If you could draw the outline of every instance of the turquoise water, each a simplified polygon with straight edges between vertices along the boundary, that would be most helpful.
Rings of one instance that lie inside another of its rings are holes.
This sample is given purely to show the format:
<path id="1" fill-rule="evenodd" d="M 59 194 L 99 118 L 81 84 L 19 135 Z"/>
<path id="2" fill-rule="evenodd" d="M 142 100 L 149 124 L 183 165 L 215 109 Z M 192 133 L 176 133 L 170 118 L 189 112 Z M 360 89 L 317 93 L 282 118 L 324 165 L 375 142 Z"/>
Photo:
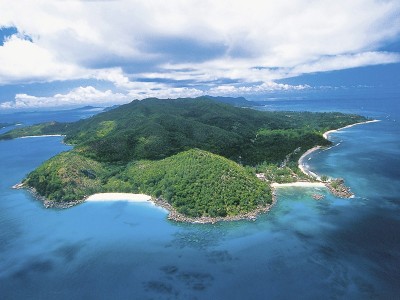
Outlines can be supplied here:
<path id="1" fill-rule="evenodd" d="M 43 161 L 69 147 L 62 144 L 60 137 L 30 138 L 0 142 L 0 299 L 245 299 L 394 299 L 400 294 L 400 237 L 398 230 L 400 223 L 400 167 L 400 128 L 396 119 L 400 119 L 400 111 L 394 109 L 397 97 L 362 103 L 358 100 L 338 102 L 330 101 L 276 101 L 268 107 L 279 110 L 291 108 L 298 110 L 338 110 L 365 113 L 383 121 L 350 128 L 332 135 L 332 140 L 340 144 L 327 151 L 312 154 L 308 163 L 311 169 L 322 174 L 344 177 L 357 196 L 353 199 L 337 199 L 323 189 L 305 188 L 286 188 L 278 190 L 278 202 L 272 211 L 259 217 L 258 221 L 244 221 L 206 225 L 180 224 L 166 220 L 166 211 L 148 204 L 120 202 L 87 203 L 65 210 L 46 210 L 25 191 L 10 188 Z M 325 194 L 325 200 L 315 201 L 311 197 L 314 192 Z"/>

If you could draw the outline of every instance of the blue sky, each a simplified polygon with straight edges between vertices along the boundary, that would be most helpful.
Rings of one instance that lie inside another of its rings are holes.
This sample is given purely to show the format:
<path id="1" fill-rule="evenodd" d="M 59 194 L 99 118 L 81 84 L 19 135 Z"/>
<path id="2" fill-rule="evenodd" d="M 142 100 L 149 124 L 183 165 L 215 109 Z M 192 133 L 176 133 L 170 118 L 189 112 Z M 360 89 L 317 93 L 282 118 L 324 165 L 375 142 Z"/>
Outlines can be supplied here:
<path id="1" fill-rule="evenodd" d="M 317 1 L 299 0 L 193 1 L 153 1 L 49 1 L 21 1 L 0 2 L 0 110 L 29 109 L 91 105 L 107 106 L 150 97 L 172 98 L 205 95 L 240 96 L 261 99 L 275 93 L 337 88 L 369 89 L 373 87 L 399 89 L 400 67 L 400 2 L 396 0 L 357 0 Z"/>

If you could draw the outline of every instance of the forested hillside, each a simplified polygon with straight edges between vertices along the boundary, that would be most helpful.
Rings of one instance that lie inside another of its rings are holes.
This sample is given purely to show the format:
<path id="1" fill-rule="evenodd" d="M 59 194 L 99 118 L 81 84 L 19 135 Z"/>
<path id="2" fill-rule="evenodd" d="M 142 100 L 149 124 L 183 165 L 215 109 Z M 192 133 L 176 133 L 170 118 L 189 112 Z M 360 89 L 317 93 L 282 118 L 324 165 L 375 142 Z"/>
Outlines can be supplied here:
<path id="1" fill-rule="evenodd" d="M 269 187 L 255 177 L 253 173 L 234 162 L 220 156 L 198 149 L 192 149 L 162 160 L 154 161 L 134 161 L 125 166 L 115 166 L 107 164 L 102 164 L 81 155 L 75 151 L 66 152 L 52 158 L 30 174 L 26 180 L 26 184 L 35 188 L 40 195 L 45 195 L 48 200 L 59 202 L 74 201 L 95 193 L 104 192 L 119 192 L 144 193 L 157 197 L 161 196 L 180 213 L 192 217 L 208 216 L 215 217 L 233 216 L 242 213 L 250 212 L 260 206 L 271 204 L 271 193 Z"/>
<path id="2" fill-rule="evenodd" d="M 330 143 L 321 137 L 324 131 L 345 126 L 366 119 L 359 116 L 336 113 L 280 112 L 267 112 L 235 107 L 227 104 L 219 103 L 204 97 L 205 98 L 168 100 L 152 99 L 132 102 L 114 109 L 74 123 L 59 123 L 55 122 L 17 129 L 8 133 L 0 135 L 0 139 L 42 134 L 66 134 L 65 142 L 76 145 L 82 155 L 99 161 L 115 163 L 143 159 L 158 160 L 195 147 L 226 157 L 242 164 L 254 166 L 265 161 L 278 163 L 284 159 L 286 155 L 299 146 L 305 150 L 315 145 L 326 145 Z"/>

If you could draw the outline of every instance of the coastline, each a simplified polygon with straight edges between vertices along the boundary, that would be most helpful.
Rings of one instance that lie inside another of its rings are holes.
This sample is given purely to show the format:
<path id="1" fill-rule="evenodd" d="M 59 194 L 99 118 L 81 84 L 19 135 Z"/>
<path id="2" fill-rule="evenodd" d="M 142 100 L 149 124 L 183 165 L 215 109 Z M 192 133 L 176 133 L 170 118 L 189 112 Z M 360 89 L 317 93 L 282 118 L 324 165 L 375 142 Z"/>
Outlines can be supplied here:
<path id="1" fill-rule="evenodd" d="M 318 150 L 322 149 L 322 147 L 320 146 L 316 146 L 308 150 L 299 158 L 298 163 L 298 167 L 302 172 L 304 174 L 311 177 L 315 178 L 316 180 L 320 180 L 320 177 L 315 173 L 306 169 L 306 166 L 304 162 L 305 158 L 312 153 Z"/>
<path id="2" fill-rule="evenodd" d="M 280 184 L 274 183 L 270 185 L 272 189 L 279 187 L 296 186 L 320 187 L 324 186 L 334 195 L 341 198 L 353 198 L 354 196 L 349 187 L 345 186 L 343 178 L 338 179 L 323 181 L 319 175 L 307 169 L 306 165 L 304 162 L 306 158 L 312 153 L 323 148 L 322 146 L 316 146 L 306 151 L 299 159 L 298 162 L 298 167 L 301 171 L 301 172 L 310 177 L 314 178 L 318 182 L 299 182 L 284 184 Z M 377 122 L 381 121 L 376 119 L 357 123 L 345 126 L 339 129 L 326 131 L 323 135 L 325 139 L 329 140 L 329 134 L 358 125 Z M 334 147 L 334 146 L 327 149 Z"/>
<path id="3" fill-rule="evenodd" d="M 259 214 L 268 212 L 275 204 L 277 200 L 276 189 L 283 187 L 321 187 L 328 188 L 334 194 L 336 193 L 331 187 L 329 182 L 322 182 L 320 176 L 313 172 L 307 170 L 304 162 L 305 158 L 315 151 L 322 149 L 319 145 L 306 151 L 298 160 L 298 168 L 306 175 L 318 181 L 312 182 L 301 181 L 290 183 L 270 183 L 272 195 L 272 203 L 260 206 L 250 212 L 238 214 L 234 216 L 218 217 L 192 217 L 186 216 L 180 213 L 162 198 L 154 198 L 148 195 L 143 194 L 125 193 L 97 193 L 86 197 L 80 200 L 65 202 L 57 202 L 49 200 L 38 194 L 36 190 L 21 183 L 14 185 L 13 188 L 18 189 L 23 188 L 31 192 L 34 197 L 43 202 L 44 208 L 51 208 L 64 209 L 86 202 L 109 202 L 116 201 L 139 202 L 149 202 L 154 205 L 168 211 L 168 219 L 173 221 L 200 224 L 212 223 L 212 224 L 223 221 L 229 221 L 250 220 L 255 221 Z M 350 125 L 334 130 L 330 130 L 324 133 L 323 136 L 327 140 L 330 133 L 358 125 L 380 121 L 378 120 L 368 120 L 370 121 L 361 122 Z M 64 136 L 62 135 L 42 135 L 40 136 L 28 136 L 20 138 L 39 137 L 45 137 Z"/>
<path id="4" fill-rule="evenodd" d="M 290 187 L 326 187 L 324 183 L 322 182 L 295 182 L 291 183 L 273 183 L 271 184 L 271 188 Z"/>
<path id="5" fill-rule="evenodd" d="M 197 224 L 212 224 L 223 221 L 230 221 L 249 220 L 254 221 L 257 219 L 258 215 L 269 211 L 276 202 L 276 194 L 271 186 L 272 196 L 272 203 L 264 206 L 259 206 L 255 209 L 249 212 L 239 214 L 235 216 L 217 217 L 209 217 L 205 216 L 201 217 L 192 217 L 186 216 L 180 213 L 162 198 L 155 198 L 145 194 L 123 193 L 96 193 L 79 200 L 64 202 L 57 202 L 49 200 L 37 193 L 36 189 L 26 186 L 22 183 L 18 183 L 11 187 L 14 189 L 25 189 L 33 195 L 33 197 L 42 202 L 45 208 L 65 209 L 87 202 L 109 202 L 124 201 L 138 203 L 149 203 L 159 208 L 164 209 L 168 212 L 167 220 L 178 222 L 183 222 Z"/>
<path id="6" fill-rule="evenodd" d="M 24 189 L 31 193 L 34 198 L 42 202 L 44 207 L 47 208 L 66 209 L 82 203 L 84 202 L 86 198 L 79 200 L 72 201 L 66 202 L 58 202 L 50 200 L 49 200 L 43 196 L 38 193 L 35 188 L 29 186 L 25 186 L 23 182 L 15 184 L 10 188 L 15 189 Z"/>
<path id="7" fill-rule="evenodd" d="M 203 217 L 192 217 L 186 216 L 180 213 L 170 204 L 162 198 L 155 198 L 148 195 L 142 194 L 120 193 L 97 193 L 86 198 L 81 202 L 101 202 L 124 201 L 140 203 L 150 203 L 159 208 L 166 210 L 168 213 L 167 219 L 176 222 L 183 222 L 197 224 L 214 224 L 223 221 L 231 221 L 248 220 L 255 221 L 258 215 L 269 211 L 276 202 L 276 196 L 273 192 L 272 199 L 272 203 L 264 206 L 258 206 L 255 210 L 245 213 L 239 214 L 235 216 L 217 217 L 201 216 Z"/>
<path id="8" fill-rule="evenodd" d="M 310 176 L 314 178 L 319 181 L 321 180 L 320 176 L 313 172 L 306 169 L 306 166 L 304 162 L 306 157 L 310 155 L 312 153 L 323 148 L 324 147 L 318 146 L 316 146 L 308 150 L 299 158 L 298 163 L 298 167 L 305 175 Z M 339 128 L 335 130 L 330 130 L 323 133 L 323 137 L 328 140 L 329 140 L 329 135 L 332 133 L 355 126 L 364 124 L 371 123 L 379 122 L 381 120 L 370 120 L 356 123 Z"/>
<path id="9" fill-rule="evenodd" d="M 66 135 L 56 134 L 50 134 L 48 135 L 38 135 L 26 136 L 18 137 L 22 139 L 25 138 L 33 138 L 48 137 L 61 137 Z"/>
<path id="10" fill-rule="evenodd" d="M 276 194 L 272 188 L 272 203 L 264 206 L 260 206 L 255 209 L 251 211 L 246 213 L 242 213 L 234 216 L 218 217 L 209 217 L 205 216 L 199 217 L 192 217 L 186 216 L 180 213 L 167 202 L 161 198 L 152 199 L 155 205 L 159 206 L 167 210 L 169 213 L 167 218 L 172 221 L 179 222 L 183 222 L 197 224 L 214 224 L 218 222 L 234 221 L 247 220 L 255 221 L 260 214 L 268 212 L 276 203 Z"/>
<path id="11" fill-rule="evenodd" d="M 354 126 L 370 123 L 380 122 L 380 120 L 374 119 L 376 120 L 372 120 L 361 122 L 356 123 L 354 124 L 348 125 L 344 127 L 334 130 L 330 130 L 325 132 L 323 135 L 324 138 L 328 140 L 329 134 L 345 129 L 350 128 Z"/>
<path id="12" fill-rule="evenodd" d="M 217 217 L 210 217 L 206 216 L 198 217 L 192 217 L 186 216 L 180 213 L 170 204 L 162 198 L 155 198 L 144 194 L 122 193 L 97 193 L 86 198 L 81 202 L 103 202 L 124 201 L 138 203 L 150 203 L 159 208 L 166 210 L 168 213 L 167 219 L 176 222 L 183 222 L 197 224 L 213 224 L 224 221 L 231 221 L 248 220 L 255 221 L 258 215 L 269 211 L 276 202 L 276 196 L 273 192 L 272 203 L 264 206 L 258 206 L 255 210 L 245 213 L 239 214 L 235 216 Z"/>

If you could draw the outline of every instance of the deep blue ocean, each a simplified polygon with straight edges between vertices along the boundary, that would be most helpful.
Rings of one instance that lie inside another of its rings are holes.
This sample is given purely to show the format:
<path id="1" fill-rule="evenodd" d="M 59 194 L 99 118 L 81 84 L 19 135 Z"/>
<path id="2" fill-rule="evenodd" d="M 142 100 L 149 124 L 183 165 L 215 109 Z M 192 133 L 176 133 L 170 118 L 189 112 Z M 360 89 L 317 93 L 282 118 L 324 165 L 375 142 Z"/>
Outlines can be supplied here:
<path id="1" fill-rule="evenodd" d="M 382 121 L 353 127 L 334 133 L 329 137 L 337 145 L 329 150 L 313 153 L 308 161 L 309 167 L 317 173 L 344 178 L 356 196 L 352 199 L 336 199 L 324 189 L 317 191 L 327 196 L 319 202 L 311 198 L 316 188 L 281 188 L 278 192 L 278 202 L 270 212 L 259 217 L 257 221 L 228 222 L 211 225 L 182 224 L 168 221 L 166 212 L 149 204 L 119 202 L 87 203 L 65 210 L 46 209 L 26 191 L 10 189 L 27 174 L 53 155 L 69 149 L 59 137 L 26 138 L 0 142 L 0 299 L 337 299 L 400 299 L 400 98 L 395 95 L 371 95 L 361 96 L 349 95 L 304 98 L 295 100 L 279 99 L 267 100 L 265 109 L 284 110 L 340 111 L 361 114 Z M 94 111 L 69 112 L 0 114 L 0 122 L 19 122 L 27 124 L 56 119 L 69 121 L 88 116 Z"/>

